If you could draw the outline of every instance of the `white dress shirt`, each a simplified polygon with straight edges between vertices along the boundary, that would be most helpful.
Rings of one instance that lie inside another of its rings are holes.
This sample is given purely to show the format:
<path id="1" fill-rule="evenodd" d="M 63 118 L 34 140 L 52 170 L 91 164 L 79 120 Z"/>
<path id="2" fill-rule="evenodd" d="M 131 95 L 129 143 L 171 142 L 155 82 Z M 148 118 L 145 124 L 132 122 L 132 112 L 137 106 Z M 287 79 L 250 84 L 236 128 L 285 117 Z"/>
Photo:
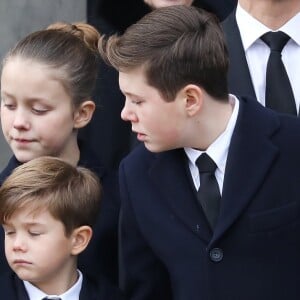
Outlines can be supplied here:
<path id="1" fill-rule="evenodd" d="M 215 176 L 219 186 L 220 194 L 222 195 L 223 184 L 228 151 L 232 135 L 234 130 L 238 115 L 239 107 L 239 102 L 237 98 L 233 95 L 229 95 L 229 99 L 230 103 L 233 107 L 233 111 L 225 130 L 218 137 L 205 151 L 215 163 L 218 166 L 215 172 Z M 196 190 L 198 190 L 200 186 L 200 178 L 198 168 L 195 163 L 197 159 L 204 151 L 197 150 L 193 148 L 188 148 L 184 148 L 184 149 L 189 161 L 189 167 L 193 180 Z"/>
<path id="2" fill-rule="evenodd" d="M 266 66 L 270 52 L 269 46 L 264 43 L 260 38 L 265 32 L 273 31 L 253 17 L 238 4 L 236 12 L 236 18 L 242 41 L 248 66 L 257 98 L 262 105 L 265 105 Z M 293 91 L 296 104 L 297 112 L 299 111 L 300 97 L 300 86 L 299 82 L 300 74 L 300 13 L 299 13 L 277 30 L 288 34 L 291 38 L 282 50 L 282 60 L 285 66 Z"/>
<path id="3" fill-rule="evenodd" d="M 61 298 L 61 300 L 79 300 L 79 295 L 81 290 L 83 278 L 82 274 L 78 269 L 77 271 L 79 275 L 78 279 L 74 285 L 68 290 L 64 293 L 60 295 L 50 295 L 46 294 L 42 291 L 27 281 L 23 281 L 24 283 L 25 288 L 28 294 L 30 300 L 40 300 L 44 298 L 45 297 L 53 296 Z"/>

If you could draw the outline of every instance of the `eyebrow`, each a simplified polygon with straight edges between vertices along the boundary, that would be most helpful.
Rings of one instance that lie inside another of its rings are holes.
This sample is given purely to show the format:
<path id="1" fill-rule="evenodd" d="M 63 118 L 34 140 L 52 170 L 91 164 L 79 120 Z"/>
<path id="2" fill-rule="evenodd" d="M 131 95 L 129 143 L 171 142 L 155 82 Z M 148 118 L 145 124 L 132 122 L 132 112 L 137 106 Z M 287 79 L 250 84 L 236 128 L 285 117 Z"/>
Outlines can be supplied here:
<path id="1" fill-rule="evenodd" d="M 13 98 L 15 97 L 11 94 L 5 91 L 4 92 L 1 88 L 1 95 L 4 95 L 11 98 Z"/>
<path id="2" fill-rule="evenodd" d="M 46 224 L 42 223 L 36 222 L 25 222 L 23 223 L 22 224 L 22 225 L 31 226 L 42 225 L 42 226 Z M 12 226 L 14 225 L 10 222 L 5 222 L 1 225 L 6 226 Z"/>
<path id="3" fill-rule="evenodd" d="M 43 102 L 48 100 L 49 99 L 38 97 L 33 97 L 31 98 L 26 98 L 25 100 L 29 103 L 33 103 L 33 104 L 37 102 L 42 102 L 43 104 Z M 14 100 L 16 100 L 16 97 L 14 95 L 2 90 L 1 91 L 1 96 L 5 96 Z"/>
<path id="4" fill-rule="evenodd" d="M 129 92 L 122 91 L 123 94 L 130 97 L 135 97 L 143 99 L 144 97 L 141 95 L 139 95 Z"/>

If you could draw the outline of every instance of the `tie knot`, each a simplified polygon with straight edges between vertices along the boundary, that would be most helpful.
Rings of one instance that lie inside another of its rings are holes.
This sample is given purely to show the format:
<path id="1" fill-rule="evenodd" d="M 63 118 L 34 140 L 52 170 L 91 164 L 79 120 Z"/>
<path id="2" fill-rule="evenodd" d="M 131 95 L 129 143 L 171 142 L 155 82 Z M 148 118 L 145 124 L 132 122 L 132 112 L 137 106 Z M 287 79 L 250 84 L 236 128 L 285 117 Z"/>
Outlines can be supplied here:
<path id="1" fill-rule="evenodd" d="M 205 153 L 204 153 L 200 155 L 196 161 L 196 164 L 198 168 L 200 173 L 214 173 L 217 167 L 217 166 L 214 161 L 210 158 L 210 156 Z"/>
<path id="2" fill-rule="evenodd" d="M 288 35 L 281 31 L 276 31 L 278 32 L 268 32 L 261 37 L 262 40 L 270 47 L 271 51 L 274 51 L 281 52 L 284 47 L 290 38 Z"/>
<path id="3" fill-rule="evenodd" d="M 52 296 L 48 296 L 46 297 L 45 297 L 41 300 L 61 300 L 61 298 L 60 297 Z"/>

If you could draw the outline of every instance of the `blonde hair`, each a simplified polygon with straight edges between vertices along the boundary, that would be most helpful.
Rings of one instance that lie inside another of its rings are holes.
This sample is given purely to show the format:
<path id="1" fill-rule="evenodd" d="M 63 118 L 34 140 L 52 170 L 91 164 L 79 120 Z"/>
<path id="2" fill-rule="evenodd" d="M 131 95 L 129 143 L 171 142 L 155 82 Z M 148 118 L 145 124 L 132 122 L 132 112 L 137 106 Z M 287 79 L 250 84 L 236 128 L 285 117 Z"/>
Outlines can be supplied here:
<path id="1" fill-rule="evenodd" d="M 88 225 L 92 227 L 95 222 L 100 209 L 101 186 L 97 176 L 91 171 L 82 167 L 75 167 L 64 161 L 58 158 L 45 156 L 34 159 L 17 167 L 12 173 L 3 183 L 0 189 L 0 220 L 2 224 L 11 218 L 14 212 L 28 206 L 32 209 L 33 213 L 43 209 L 47 209 L 53 217 L 59 220 L 64 224 L 66 235 L 68 235 L 76 228 L 83 225 Z"/>

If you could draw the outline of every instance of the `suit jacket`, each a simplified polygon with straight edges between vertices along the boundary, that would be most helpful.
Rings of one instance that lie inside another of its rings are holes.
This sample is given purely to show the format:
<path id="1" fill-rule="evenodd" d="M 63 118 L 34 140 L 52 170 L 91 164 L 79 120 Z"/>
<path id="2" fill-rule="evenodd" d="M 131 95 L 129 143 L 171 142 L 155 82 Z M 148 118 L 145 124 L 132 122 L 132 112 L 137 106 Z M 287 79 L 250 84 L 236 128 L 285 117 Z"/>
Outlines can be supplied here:
<path id="1" fill-rule="evenodd" d="M 118 188 L 117 172 L 107 172 L 102 164 L 90 149 L 81 141 L 79 142 L 80 154 L 80 159 L 78 165 L 88 168 L 97 174 L 102 184 L 103 190 L 101 209 L 98 219 L 93 229 L 93 236 L 87 248 L 79 257 L 79 268 L 83 271 L 96 279 L 100 276 L 103 275 L 113 283 L 117 284 L 118 278 L 118 223 L 120 203 L 119 199 Z M 4 250 L 4 233 L 2 229 L 0 232 L 0 260 L 0 274 L 10 270 L 5 257 Z M 13 155 L 5 169 L 0 173 L 0 185 L 20 163 Z"/>
<path id="2" fill-rule="evenodd" d="M 96 283 L 85 276 L 84 275 L 83 279 L 81 291 L 80 290 L 79 300 L 120 300 L 124 299 L 119 290 L 111 285 L 105 281 L 99 281 L 99 283 Z M 22 281 L 17 277 L 15 273 L 11 272 L 0 275 L 0 287 L 1 299 L 18 300 L 29 300 L 29 297 L 27 293 L 24 285 Z"/>
<path id="3" fill-rule="evenodd" d="M 230 61 L 228 74 L 228 78 L 229 92 L 233 94 L 252 97 L 256 100 L 256 96 L 250 73 L 244 50 L 242 43 L 240 32 L 237 24 L 235 15 L 236 11 L 235 10 L 223 21 L 222 26 L 226 39 L 229 55 L 229 61 Z"/>
<path id="4" fill-rule="evenodd" d="M 121 216 L 120 234 L 121 238 L 120 248 L 122 265 L 121 282 L 122 288 L 131 300 L 147 299 L 204 300 L 267 300 L 298 299 L 300 295 L 300 199 L 299 195 L 300 183 L 300 122 L 297 118 L 285 115 L 280 115 L 262 106 L 256 101 L 243 98 L 240 102 L 240 107 L 237 121 L 230 144 L 225 172 L 219 218 L 215 230 L 211 232 L 197 199 L 195 190 L 188 167 L 187 159 L 182 149 L 178 149 L 159 153 L 149 153 L 142 144 L 120 164 Z"/>

